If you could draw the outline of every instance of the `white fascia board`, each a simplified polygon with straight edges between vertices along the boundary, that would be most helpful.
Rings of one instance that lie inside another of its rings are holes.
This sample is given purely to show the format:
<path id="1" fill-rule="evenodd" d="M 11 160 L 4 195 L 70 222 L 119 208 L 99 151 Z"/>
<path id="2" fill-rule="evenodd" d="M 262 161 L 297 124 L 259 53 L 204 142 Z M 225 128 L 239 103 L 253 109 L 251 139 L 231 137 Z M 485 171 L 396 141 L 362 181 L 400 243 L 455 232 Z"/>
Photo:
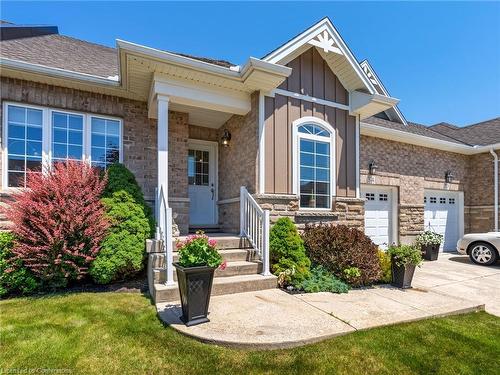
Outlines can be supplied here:
<path id="1" fill-rule="evenodd" d="M 362 118 L 366 118 L 387 109 L 391 108 L 399 102 L 399 99 L 393 98 L 378 94 L 369 94 L 357 91 L 355 91 L 350 93 L 350 109 L 351 113 L 356 114 L 362 115 Z"/>
<path id="2" fill-rule="evenodd" d="M 492 145 L 482 146 L 470 146 L 463 144 L 459 144 L 452 142 L 403 131 L 361 122 L 361 135 L 369 136 L 405 143 L 452 152 L 469 155 L 488 152 L 491 149 L 496 149 L 500 148 L 500 143 Z"/>
<path id="3" fill-rule="evenodd" d="M 144 55 L 164 61 L 192 68 L 217 74 L 222 74 L 229 77 L 238 78 L 240 77 L 240 72 L 232 69 L 198 60 L 149 47 L 118 39 L 116 41 L 117 48 L 123 50 Z"/>
<path id="4" fill-rule="evenodd" d="M 248 61 L 241 70 L 241 76 L 244 81 L 254 70 L 257 70 L 276 75 L 283 76 L 284 78 L 289 77 L 292 72 L 292 68 L 286 67 L 286 66 L 268 62 L 263 60 L 252 57 L 250 57 Z"/>
<path id="5" fill-rule="evenodd" d="M 150 94 L 150 101 L 154 96 L 163 95 L 169 97 L 172 103 L 176 103 L 186 105 L 214 110 L 229 113 L 243 115 L 249 112 L 251 108 L 251 103 L 250 94 L 243 92 L 231 91 L 194 83 L 166 78 L 155 73 L 154 77 L 152 90 Z"/>
<path id="6" fill-rule="evenodd" d="M 373 85 L 366 76 L 361 67 L 344 41 L 334 26 L 329 19 L 326 17 L 302 33 L 274 51 L 265 56 L 262 60 L 276 64 L 279 63 L 287 57 L 319 34 L 326 30 L 332 37 L 342 53 L 347 59 L 350 64 L 367 89 L 371 94 L 376 93 L 376 91 Z"/>
<path id="7" fill-rule="evenodd" d="M 0 67 L 3 67 L 12 69 L 32 72 L 58 78 L 72 79 L 94 84 L 105 85 L 114 87 L 118 87 L 122 84 L 114 77 L 106 78 L 99 76 L 83 73 L 37 64 L 35 64 L 17 60 L 5 58 L 0 58 Z"/>

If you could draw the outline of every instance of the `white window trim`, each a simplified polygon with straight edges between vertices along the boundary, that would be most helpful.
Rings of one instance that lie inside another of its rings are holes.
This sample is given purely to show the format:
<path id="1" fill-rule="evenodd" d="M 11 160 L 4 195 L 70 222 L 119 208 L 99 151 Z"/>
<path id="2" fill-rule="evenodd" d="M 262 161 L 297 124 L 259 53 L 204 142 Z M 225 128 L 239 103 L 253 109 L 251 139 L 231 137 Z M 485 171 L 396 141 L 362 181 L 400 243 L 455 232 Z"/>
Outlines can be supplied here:
<path id="1" fill-rule="evenodd" d="M 43 131 L 42 142 L 42 171 L 46 172 L 52 158 L 52 113 L 57 112 L 65 114 L 71 114 L 83 116 L 83 152 L 82 161 L 91 163 L 91 118 L 95 117 L 108 120 L 119 121 L 119 162 L 123 164 L 123 120 L 119 118 L 100 114 L 63 109 L 52 107 L 41 106 L 18 102 L 4 101 L 2 108 L 2 174 L 2 190 L 7 191 L 18 190 L 23 188 L 8 186 L 8 106 L 16 106 L 26 108 L 34 109 L 42 111 L 42 127 Z"/>
<path id="2" fill-rule="evenodd" d="M 336 196 L 336 132 L 332 125 L 325 121 L 312 116 L 305 116 L 292 122 L 292 180 L 293 184 L 292 189 L 293 194 L 300 195 L 300 190 L 299 186 L 300 182 L 299 175 L 300 175 L 299 154 L 299 137 L 302 138 L 325 142 L 327 137 L 301 133 L 297 132 L 299 127 L 306 124 L 310 124 L 319 126 L 330 132 L 330 203 L 330 207 L 326 208 L 320 208 L 300 207 L 300 197 L 299 200 L 299 210 L 308 211 L 332 211 L 333 197 Z"/>

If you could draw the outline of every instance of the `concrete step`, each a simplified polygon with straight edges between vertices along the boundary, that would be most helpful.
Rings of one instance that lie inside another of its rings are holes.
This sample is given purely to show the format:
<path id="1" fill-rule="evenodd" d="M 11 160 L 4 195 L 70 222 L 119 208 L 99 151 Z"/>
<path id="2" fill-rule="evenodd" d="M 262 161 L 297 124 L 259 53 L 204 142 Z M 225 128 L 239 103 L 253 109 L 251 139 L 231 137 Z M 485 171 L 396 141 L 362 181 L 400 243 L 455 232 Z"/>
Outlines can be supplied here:
<path id="1" fill-rule="evenodd" d="M 219 233 L 214 234 L 208 234 L 209 238 L 216 240 L 217 244 L 216 246 L 219 250 L 234 249 L 248 249 L 252 247 L 247 239 L 237 236 L 233 234 Z M 175 251 L 176 245 L 177 241 L 182 241 L 186 239 L 186 236 L 176 237 L 173 241 L 173 247 Z"/>
<path id="2" fill-rule="evenodd" d="M 227 250 L 220 250 L 219 252 L 224 260 L 227 262 L 246 261 L 251 261 L 257 259 L 252 250 L 236 249 L 231 249 Z M 150 254 L 151 259 L 153 263 L 152 266 L 154 268 L 165 268 L 165 254 L 161 253 Z M 178 261 L 178 252 L 173 252 L 173 261 L 176 262 Z"/>
<path id="3" fill-rule="evenodd" d="M 257 274 L 262 272 L 262 262 L 258 261 L 235 261 L 231 262 L 227 262 L 226 268 L 224 270 L 216 269 L 214 276 L 215 278 L 236 276 L 237 275 L 246 275 Z M 166 270 L 163 268 L 153 270 L 154 280 L 155 283 L 164 283 L 166 280 Z M 174 268 L 174 280 L 177 280 L 177 274 Z"/>
<path id="4" fill-rule="evenodd" d="M 263 276 L 259 274 L 255 274 L 253 275 L 242 275 L 226 277 L 214 277 L 211 296 L 214 296 L 261 290 L 277 288 L 277 277 L 273 275 L 269 276 Z M 173 285 L 169 286 L 163 284 L 157 283 L 154 286 L 154 295 L 152 296 L 156 303 L 178 301 L 180 300 L 177 283 Z"/>

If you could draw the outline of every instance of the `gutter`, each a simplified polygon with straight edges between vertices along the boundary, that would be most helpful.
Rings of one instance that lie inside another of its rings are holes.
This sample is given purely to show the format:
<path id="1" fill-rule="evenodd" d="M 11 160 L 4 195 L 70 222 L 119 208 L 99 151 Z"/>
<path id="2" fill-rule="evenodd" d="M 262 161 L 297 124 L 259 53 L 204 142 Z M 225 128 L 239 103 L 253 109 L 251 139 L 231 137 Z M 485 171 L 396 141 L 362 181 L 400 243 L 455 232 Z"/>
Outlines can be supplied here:
<path id="1" fill-rule="evenodd" d="M 494 200 L 494 208 L 495 232 L 498 232 L 498 213 L 499 209 L 498 204 L 498 188 L 499 190 L 498 181 L 498 156 L 495 151 L 491 147 L 490 152 L 494 158 L 494 195 L 495 193 Z"/>
<path id="2" fill-rule="evenodd" d="M 33 72 L 57 78 L 73 79 L 90 83 L 115 87 L 119 87 L 121 84 L 117 79 L 119 77 L 111 77 L 107 78 L 99 76 L 83 73 L 71 71 L 59 68 L 49 67 L 44 65 L 29 63 L 22 61 L 5 58 L 0 58 L 0 67 L 17 70 Z"/>

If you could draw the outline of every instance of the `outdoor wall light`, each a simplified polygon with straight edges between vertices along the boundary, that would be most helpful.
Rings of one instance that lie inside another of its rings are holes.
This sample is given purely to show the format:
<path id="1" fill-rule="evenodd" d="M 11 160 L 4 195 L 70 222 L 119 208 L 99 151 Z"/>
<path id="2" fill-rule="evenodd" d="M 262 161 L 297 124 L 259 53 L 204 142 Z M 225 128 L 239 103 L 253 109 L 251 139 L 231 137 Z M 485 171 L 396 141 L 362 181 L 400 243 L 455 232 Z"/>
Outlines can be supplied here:
<path id="1" fill-rule="evenodd" d="M 227 130 L 229 129 L 224 129 L 223 134 L 221 138 L 221 142 L 224 147 L 228 147 L 231 139 L 231 133 Z"/>
<path id="2" fill-rule="evenodd" d="M 368 167 L 369 169 L 369 173 L 370 175 L 374 175 L 376 171 L 378 168 L 378 167 L 374 160 L 371 160 L 369 163 Z"/>
<path id="3" fill-rule="evenodd" d="M 445 181 L 446 183 L 450 183 L 452 182 L 454 177 L 451 171 L 452 170 L 447 170 L 445 173 Z"/>

